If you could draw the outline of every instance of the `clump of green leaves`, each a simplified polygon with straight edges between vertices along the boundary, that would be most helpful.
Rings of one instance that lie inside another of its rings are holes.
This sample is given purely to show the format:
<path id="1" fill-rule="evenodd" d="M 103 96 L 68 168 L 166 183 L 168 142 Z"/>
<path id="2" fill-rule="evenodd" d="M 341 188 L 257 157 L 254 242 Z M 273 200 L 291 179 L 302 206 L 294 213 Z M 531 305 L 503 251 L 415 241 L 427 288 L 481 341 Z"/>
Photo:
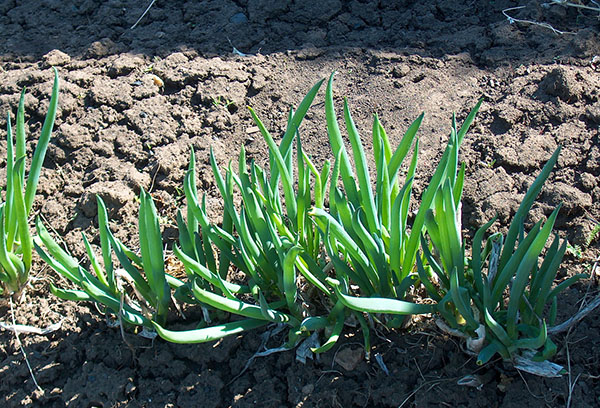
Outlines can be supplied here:
<path id="1" fill-rule="evenodd" d="M 268 172 L 253 162 L 248 166 L 244 150 L 240 153 L 236 173 L 231 162 L 223 174 L 211 152 L 211 166 L 225 207 L 221 225 L 211 223 L 206 214 L 205 200 L 199 201 L 195 181 L 194 154 L 184 181 L 188 208 L 185 222 L 181 213 L 178 219 L 181 247 L 175 247 L 175 252 L 185 265 L 191 282 L 191 294 L 204 305 L 243 317 L 239 321 L 182 332 L 169 332 L 157 325 L 158 333 L 169 341 L 188 342 L 206 341 L 272 322 L 290 325 L 288 348 L 292 347 L 309 332 L 322 329 L 329 335 L 322 346 L 314 348 L 315 353 L 325 351 L 335 344 L 348 318 L 360 322 L 363 328 L 366 350 L 370 348 L 369 325 L 364 315 L 401 315 L 434 312 L 433 305 L 416 304 L 404 300 L 406 292 L 416 281 L 414 266 L 426 210 L 431 206 L 438 187 L 453 167 L 455 173 L 459 144 L 447 149 L 424 195 L 420 209 L 412 225 L 408 225 L 408 209 L 417 162 L 418 144 L 415 139 L 423 114 L 410 126 L 396 150 L 392 152 L 387 134 L 376 115 L 373 126 L 377 181 L 373 191 L 363 146 L 346 102 L 344 108 L 344 117 L 353 152 L 355 167 L 351 166 L 333 108 L 332 75 L 326 89 L 326 113 L 329 137 L 336 160 L 329 184 L 330 165 L 327 161 L 320 172 L 302 148 L 299 126 L 323 81 L 313 87 L 295 112 L 291 110 L 286 131 L 278 145 L 258 117 L 251 113 L 269 147 L 270 166 Z M 234 285 L 226 280 L 231 266 L 249 277 L 246 285 Z M 399 171 L 414 144 L 412 157 L 404 182 L 400 180 Z M 456 134 L 461 141 L 478 109 L 479 103 Z M 315 288 L 318 295 L 311 298 L 306 291 L 299 291 L 298 278 Z M 390 318 L 387 326 L 398 326 L 402 320 Z M 234 202 L 234 192 L 242 196 L 239 208 Z M 462 190 L 463 168 L 456 186 Z M 294 143 L 296 147 L 296 161 L 292 160 Z M 329 210 L 324 206 L 329 192 Z"/>
<path id="2" fill-rule="evenodd" d="M 296 344 L 302 336 L 305 320 L 312 321 L 301 301 L 301 295 L 297 285 L 297 271 L 327 296 L 334 296 L 325 286 L 324 262 L 321 256 L 320 235 L 308 216 L 308 211 L 312 205 L 323 208 L 329 170 L 328 162 L 320 173 L 308 156 L 303 152 L 298 130 L 323 81 L 319 81 L 309 92 L 296 111 L 291 109 L 286 130 L 278 146 L 254 111 L 249 110 L 269 147 L 270 168 L 266 171 L 253 161 L 248 164 L 243 147 L 238 159 L 237 174 L 231 162 L 223 173 L 211 152 L 210 159 L 216 183 L 224 203 L 223 219 L 220 225 L 210 222 L 207 215 L 205 198 L 199 199 L 196 183 L 195 159 L 192 151 L 189 169 L 184 180 L 187 209 L 186 220 L 180 212 L 178 219 L 180 245 L 174 248 L 175 253 L 185 266 L 190 280 L 190 295 L 210 309 L 237 315 L 242 320 L 181 332 L 168 331 L 157 325 L 157 332 L 167 340 L 179 342 L 199 342 L 212 340 L 231 334 L 270 323 L 290 325 L 289 348 Z M 227 281 L 230 267 L 243 272 L 248 279 L 243 285 Z M 242 198 L 239 207 L 234 201 L 234 192 Z M 297 147 L 297 158 L 293 160 L 294 140 Z"/>
<path id="3" fill-rule="evenodd" d="M 596 238 L 600 232 L 600 223 L 596 223 L 588 235 L 585 242 L 585 246 L 586 248 L 590 246 L 591 244 Z"/>
<path id="4" fill-rule="evenodd" d="M 129 324 L 153 329 L 152 321 L 165 325 L 171 298 L 171 290 L 183 286 L 183 282 L 165 273 L 163 244 L 156 209 L 150 195 L 143 190 L 140 195 L 139 228 L 140 256 L 132 251 L 111 233 L 106 206 L 101 198 L 97 196 L 99 233 L 101 248 L 101 259 L 96 255 L 85 234 L 81 234 L 89 260 L 90 268 L 86 269 L 54 240 L 38 218 L 36 225 L 38 235 L 34 241 L 35 248 L 42 259 L 58 273 L 76 285 L 80 289 L 62 289 L 50 284 L 51 292 L 60 299 L 79 301 L 91 301 L 103 306 L 107 314 L 115 316 Z M 116 268 L 112 260 L 113 251 L 122 268 Z"/>
<path id="5" fill-rule="evenodd" d="M 418 155 L 418 141 L 415 137 L 423 118 L 423 113 L 409 127 L 396 149 L 392 152 L 387 135 L 376 114 L 373 121 L 372 136 L 376 167 L 376 182 L 373 188 L 362 143 L 346 100 L 344 104 L 344 120 L 351 145 L 355 167 L 353 171 L 338 125 L 333 105 L 331 78 L 326 93 L 326 110 L 329 138 L 336 160 L 330 186 L 330 201 L 329 212 L 315 207 L 311 213 L 322 234 L 326 250 L 334 266 L 336 279 L 327 279 L 342 303 L 348 308 L 357 313 L 369 312 L 380 316 L 379 321 L 390 327 L 400 326 L 404 315 L 430 313 L 434 311 L 432 305 L 411 303 L 404 300 L 408 291 L 417 280 L 414 266 L 421 234 L 425 231 L 425 215 L 438 195 L 438 187 L 447 179 L 451 179 L 453 188 L 461 194 L 464 175 L 464 166 L 456 177 L 458 149 L 480 106 L 481 100 L 466 119 L 461 129 L 457 132 L 455 119 L 453 123 L 454 144 L 449 144 L 444 153 L 436 170 L 422 196 L 420 204 L 412 223 L 407 220 Z M 403 182 L 399 174 L 402 165 L 415 142 L 411 160 Z M 368 333 L 364 320 L 357 315 L 363 324 L 363 330 Z M 370 348 L 368 338 L 365 336 L 366 348 Z M 386 315 L 399 316 L 386 319 Z"/>
<path id="6" fill-rule="evenodd" d="M 7 140 L 6 191 L 5 202 L 0 204 L 0 294 L 15 294 L 19 293 L 28 280 L 32 262 L 32 238 L 29 227 L 28 218 L 32 208 L 41 169 L 54 124 L 58 102 L 59 84 L 58 72 L 54 68 L 54 83 L 49 107 L 33 157 L 27 178 L 25 178 L 26 156 L 26 142 L 24 112 L 25 89 L 22 91 L 17 112 L 15 134 L 11 125 L 10 114 L 7 115 Z"/>
<path id="7" fill-rule="evenodd" d="M 478 355 L 478 363 L 483 364 L 498 352 L 504 359 L 512 359 L 528 351 L 534 351 L 533 360 L 542 361 L 552 357 L 556 351 L 556 346 L 548 336 L 547 331 L 548 325 L 553 325 L 556 316 L 557 294 L 585 275 L 577 275 L 569 278 L 553 288 L 553 283 L 566 249 L 566 241 L 561 242 L 556 235 L 540 263 L 539 258 L 550 237 L 560 206 L 555 209 L 545 222 L 539 220 L 527 234 L 524 229 L 524 222 L 529 211 L 558 158 L 560 147 L 554 153 L 526 194 L 505 236 L 499 233 L 493 234 L 482 244 L 484 235 L 495 220 L 490 221 L 476 232 L 472 244 L 472 257 L 469 263 L 465 261 L 466 246 L 461 237 L 460 213 L 457 213 L 452 189 L 446 184 L 440 188 L 434 208 L 427 211 L 426 218 L 427 234 L 431 241 L 431 245 L 423 238 L 424 263 L 419 259 L 419 275 L 432 298 L 438 302 L 438 311 L 450 328 L 464 334 L 468 339 L 468 348 Z"/>
<path id="8" fill-rule="evenodd" d="M 328 338 L 311 351 L 318 353 L 333 347 L 349 319 L 361 323 L 367 352 L 370 347 L 369 333 L 373 323 L 398 328 L 406 315 L 438 312 L 444 320 L 444 328 L 467 339 L 468 349 L 477 354 L 480 365 L 499 353 L 505 360 L 525 356 L 534 360 L 547 360 L 557 351 L 546 330 L 556 317 L 557 295 L 583 275 L 574 276 L 552 287 L 567 244 L 556 236 L 539 262 L 550 237 L 560 206 L 526 233 L 523 222 L 558 158 L 559 148 L 553 155 L 527 193 L 506 234 L 495 233 L 483 240 L 494 219 L 478 230 L 469 246 L 462 237 L 461 202 L 465 180 L 465 164 L 459 165 L 459 148 L 481 104 L 480 100 L 459 129 L 453 116 L 449 142 L 412 218 L 408 216 L 420 145 L 416 135 L 424 116 L 419 116 L 409 127 L 394 151 L 377 114 L 373 118 L 372 135 L 376 178 L 372 181 L 364 147 L 346 101 L 344 101 L 344 121 L 352 151 L 352 163 L 340 131 L 333 101 L 332 74 L 325 93 L 325 109 L 329 139 L 335 161 L 332 169 L 328 160 L 320 171 L 303 149 L 299 128 L 324 80 L 318 81 L 295 110 L 291 108 L 285 133 L 278 144 L 251 108 L 250 112 L 269 148 L 269 167 L 265 169 L 247 158 L 243 147 L 236 163 L 220 168 L 211 149 L 210 162 L 224 208 L 220 224 L 208 219 L 205 196 L 199 198 L 194 151 L 184 181 L 187 213 L 178 212 L 179 244 L 172 248 L 185 267 L 187 284 L 165 273 L 163 246 L 157 214 L 150 195 L 142 191 L 140 198 L 139 231 L 140 255 L 134 253 L 110 233 L 105 205 L 98 197 L 98 216 L 102 263 L 83 235 L 91 269 L 85 269 L 55 242 L 38 219 L 35 247 L 49 265 L 80 288 L 75 290 L 50 287 L 54 294 L 64 299 L 95 301 L 130 324 L 155 329 L 165 340 L 181 343 L 205 342 L 273 323 L 288 326 L 288 340 L 283 348 L 292 348 L 314 331 L 323 330 Z M 204 319 L 195 330 L 177 331 L 166 330 L 167 314 L 172 296 L 184 302 L 199 304 L 205 310 Z M 415 304 L 406 298 L 412 286 L 422 285 L 437 304 Z M 10 164 L 18 188 L 22 164 L 20 159 Z M 13 200 L 19 208 L 30 210 L 27 191 L 24 198 Z M 243 273 L 246 280 L 231 281 L 233 270 Z M 15 256 L 0 254 L 2 265 Z M 116 270 L 112 257 L 113 251 L 122 267 Z M 3 219 L 0 230 L 14 224 Z M 235 315 L 234 319 L 225 322 L 224 315 Z M 470 260 L 466 255 L 470 247 L 473 251 Z M 6 216 L 3 204 L 0 216 Z"/>

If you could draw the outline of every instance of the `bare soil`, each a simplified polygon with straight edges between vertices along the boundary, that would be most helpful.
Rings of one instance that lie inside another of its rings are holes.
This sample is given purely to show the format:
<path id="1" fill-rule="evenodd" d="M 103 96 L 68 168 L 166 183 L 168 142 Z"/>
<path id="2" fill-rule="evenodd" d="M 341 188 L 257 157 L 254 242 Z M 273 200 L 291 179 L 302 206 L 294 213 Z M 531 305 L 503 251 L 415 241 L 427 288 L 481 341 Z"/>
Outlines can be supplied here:
<path id="1" fill-rule="evenodd" d="M 198 157 L 199 183 L 214 217 L 221 210 L 208 159 L 210 146 L 222 165 L 236 158 L 242 144 L 251 158 L 266 163 L 266 147 L 245 106 L 252 106 L 275 136 L 283 133 L 289 108 L 296 105 L 315 82 L 337 70 L 334 90 L 339 112 L 343 97 L 347 97 L 369 153 L 372 113 L 378 113 L 394 146 L 421 111 L 427 112 L 420 134 L 421 150 L 416 193 L 418 198 L 446 143 L 453 111 L 461 122 L 482 95 L 486 99 L 460 153 L 467 166 L 462 226 L 470 233 L 498 213 L 497 229 L 505 228 L 531 182 L 558 145 L 564 146 L 559 162 L 533 210 L 530 222 L 546 217 L 559 202 L 564 203 L 557 225 L 558 234 L 582 251 L 568 256 L 558 278 L 590 271 L 599 254 L 598 241 L 586 242 L 600 215 L 600 47 L 597 17 L 561 6 L 541 7 L 540 2 L 431 0 L 413 1 L 357 1 L 321 0 L 317 8 L 312 2 L 255 0 L 157 1 L 135 29 L 129 29 L 150 3 L 131 0 L 4 0 L 0 5 L 0 127 L 5 128 L 7 114 L 15 115 L 20 90 L 27 86 L 26 109 L 30 152 L 35 145 L 48 104 L 53 66 L 58 66 L 62 83 L 55 130 L 41 176 L 35 210 L 78 257 L 83 257 L 82 231 L 98 245 L 95 194 L 106 200 L 116 236 L 135 248 L 137 239 L 137 197 L 141 187 L 150 190 L 158 205 L 167 242 L 176 237 L 175 213 L 183 205 L 182 180 L 192 146 Z M 59 301 L 49 293 L 48 282 L 67 283 L 38 262 L 31 283 L 16 306 L 16 323 L 44 327 L 62 321 L 61 329 L 47 335 L 20 335 L 31 366 L 43 393 L 36 389 L 13 333 L 0 331 L 0 400 L 3 406 L 86 407 L 400 407 L 490 407 L 557 406 L 592 407 L 600 405 L 600 315 L 596 310 L 566 335 L 553 338 L 560 348 L 554 361 L 565 366 L 570 374 L 552 380 L 521 373 L 496 360 L 480 368 L 461 349 L 461 343 L 442 334 L 429 320 L 404 331 L 378 334 L 372 355 L 379 353 L 389 373 L 374 360 L 363 359 L 361 333 L 348 326 L 343 340 L 333 350 L 302 365 L 291 351 L 254 359 L 245 371 L 248 360 L 263 347 L 277 347 L 284 339 L 263 329 L 212 344 L 176 345 L 126 335 L 133 352 L 115 328 L 110 328 L 94 305 Z M 304 147 L 319 164 L 330 157 L 321 92 L 301 129 Z M 560 300 L 559 322 L 569 317 L 597 293 L 597 275 L 568 290 Z M 542 26 L 508 22 L 501 10 L 522 5 L 528 7 L 508 12 L 512 17 L 547 23 L 570 34 L 559 35 Z M 11 323 L 10 305 L 4 299 L 0 304 L 0 320 Z M 476 375 L 478 388 L 456 384 L 465 375 Z M 6 141 L 0 141 L 0 168 L 5 166 Z"/>

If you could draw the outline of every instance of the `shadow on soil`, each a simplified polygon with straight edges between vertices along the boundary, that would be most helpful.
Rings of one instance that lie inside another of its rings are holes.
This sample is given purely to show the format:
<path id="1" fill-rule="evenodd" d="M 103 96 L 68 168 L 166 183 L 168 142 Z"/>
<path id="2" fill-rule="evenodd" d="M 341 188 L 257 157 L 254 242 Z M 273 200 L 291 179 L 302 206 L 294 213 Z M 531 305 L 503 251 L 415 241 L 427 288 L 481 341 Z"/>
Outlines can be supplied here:
<path id="1" fill-rule="evenodd" d="M 151 1 L 127 0 L 96 1 L 92 0 L 34 0 L 30 1 L 4 0 L 0 6 L 0 60 L 38 60 L 49 51 L 58 49 L 72 56 L 93 58 L 124 52 L 162 57 L 177 51 L 194 51 L 205 56 L 230 54 L 234 49 L 246 54 L 283 52 L 296 49 L 329 47 L 383 49 L 435 57 L 467 52 L 476 64 L 493 65 L 506 63 L 549 62 L 554 58 L 585 57 L 596 55 L 599 49 L 597 30 L 592 30 L 598 23 L 592 14 L 558 6 L 543 8 L 536 2 L 530 2 L 525 8 L 510 11 L 511 17 L 550 24 L 557 29 L 576 33 L 557 35 L 547 28 L 526 24 L 511 25 L 501 11 L 520 5 L 513 1 L 472 1 L 468 4 L 459 0 L 418 2 L 385 0 L 375 1 L 354 1 L 322 0 L 316 8 L 312 2 L 287 0 L 275 2 L 263 0 L 218 0 L 175 2 L 156 1 L 134 29 L 130 29 Z"/>

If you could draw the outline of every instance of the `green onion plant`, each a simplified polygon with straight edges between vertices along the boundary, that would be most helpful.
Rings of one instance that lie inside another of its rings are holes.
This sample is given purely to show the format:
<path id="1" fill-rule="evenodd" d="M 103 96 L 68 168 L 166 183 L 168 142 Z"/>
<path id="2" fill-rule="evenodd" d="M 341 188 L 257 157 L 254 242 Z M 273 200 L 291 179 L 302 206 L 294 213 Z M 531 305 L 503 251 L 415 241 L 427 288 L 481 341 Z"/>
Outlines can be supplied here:
<path id="1" fill-rule="evenodd" d="M 165 326 L 173 289 L 183 287 L 183 282 L 165 273 L 163 243 L 156 210 L 150 194 L 142 190 L 140 196 L 139 227 L 140 256 L 132 251 L 111 233 L 106 206 L 101 198 L 97 196 L 101 259 L 96 255 L 85 234 L 82 234 L 90 265 L 89 269 L 85 268 L 55 241 L 38 218 L 36 225 L 38 234 L 34 241 L 35 248 L 42 259 L 58 273 L 76 285 L 80 289 L 63 289 L 51 284 L 50 289 L 55 296 L 67 300 L 96 302 L 104 307 L 108 316 L 112 314 L 129 324 L 153 330 L 152 320 Z M 122 267 L 117 269 L 113 261 L 113 252 Z"/>
<path id="2" fill-rule="evenodd" d="M 244 148 L 240 152 L 236 172 L 231 162 L 225 170 L 220 169 L 211 150 L 210 160 L 217 186 L 224 203 L 224 213 L 220 225 L 211 222 L 206 213 L 206 198 L 199 199 L 196 183 L 195 159 L 193 151 L 184 181 L 187 209 L 185 221 L 181 211 L 178 216 L 180 246 L 174 246 L 174 252 L 183 263 L 190 278 L 189 294 L 205 306 L 218 311 L 236 315 L 241 319 L 223 324 L 213 324 L 193 330 L 178 332 L 168 331 L 157 325 L 157 332 L 167 340 L 184 343 L 209 341 L 231 334 L 272 323 L 286 324 L 290 326 L 290 338 L 287 347 L 293 347 L 309 329 L 329 325 L 328 318 L 315 318 L 308 310 L 309 299 L 303 298 L 298 288 L 299 274 L 327 298 L 335 295 L 325 285 L 324 259 L 322 255 L 321 237 L 308 215 L 310 207 L 324 208 L 330 166 L 328 161 L 320 172 L 302 148 L 299 128 L 323 81 L 319 81 L 309 92 L 296 110 L 291 109 L 286 130 L 278 146 L 252 108 L 250 112 L 269 148 L 269 168 L 267 172 L 252 160 L 248 165 Z M 227 278 L 231 267 L 243 272 L 248 280 L 242 283 L 232 283 Z M 234 192 L 242 199 L 238 206 L 234 200 Z M 296 161 L 292 156 L 296 144 Z"/>
<path id="3" fill-rule="evenodd" d="M 13 130 L 11 125 L 10 114 L 7 115 L 7 139 L 6 190 L 5 201 L 0 204 L 0 294 L 9 295 L 14 295 L 19 293 L 27 282 L 32 264 L 32 238 L 28 221 L 28 217 L 32 208 L 41 169 L 43 163 L 54 124 L 58 102 L 59 84 L 58 72 L 54 68 L 54 83 L 50 103 L 36 148 L 33 155 L 27 179 L 25 179 L 26 155 L 26 140 L 24 114 L 25 89 L 22 91 L 17 111 L 15 132 L 16 144 L 13 135 Z"/>
<path id="4" fill-rule="evenodd" d="M 206 214 L 206 199 L 199 200 L 195 180 L 195 163 L 193 151 L 184 183 L 187 203 L 186 222 L 181 212 L 178 218 L 181 245 L 173 250 L 186 267 L 191 282 L 190 293 L 203 304 L 218 310 L 238 315 L 242 320 L 183 332 L 171 332 L 157 326 L 158 333 L 169 341 L 186 342 L 207 341 L 270 323 L 284 323 L 290 326 L 289 348 L 293 346 L 307 333 L 322 329 L 327 333 L 327 340 L 315 352 L 325 351 L 335 344 L 348 318 L 356 319 L 363 327 L 366 349 L 369 350 L 369 329 L 364 313 L 403 315 L 434 312 L 434 305 L 420 305 L 405 301 L 405 293 L 416 280 L 415 261 L 426 210 L 431 206 L 438 187 L 447 174 L 447 167 L 456 167 L 458 145 L 447 149 L 423 197 L 423 202 L 412 226 L 408 225 L 409 200 L 417 162 L 418 141 L 414 143 L 423 114 L 410 126 L 397 149 L 392 153 L 386 133 L 376 115 L 373 127 L 377 181 L 373 190 L 362 143 L 346 102 L 344 109 L 346 126 L 353 150 L 355 169 L 350 163 L 333 109 L 332 74 L 327 85 L 325 104 L 329 137 L 336 160 L 329 184 L 330 162 L 319 171 L 302 149 L 299 126 L 323 81 L 318 82 L 303 100 L 296 112 L 291 110 L 286 131 L 278 146 L 255 112 L 251 113 L 269 147 L 269 173 L 252 161 L 248 167 L 244 150 L 239 154 L 237 175 L 231 162 L 223 174 L 211 152 L 211 166 L 225 207 L 221 225 L 211 223 Z M 233 284 L 226 279 L 231 267 L 243 272 L 249 280 L 244 284 Z M 413 153 L 405 181 L 401 181 L 398 173 L 414 142 Z M 478 109 L 479 103 L 457 133 L 457 140 L 462 140 Z M 299 279 L 314 287 L 319 295 L 311 297 L 297 288 Z M 242 196 L 239 210 L 234 201 L 234 192 Z M 463 169 L 456 186 L 462 190 Z M 292 160 L 294 143 L 296 147 L 296 161 Z M 329 209 L 324 205 L 329 192 Z"/>
<path id="5" fill-rule="evenodd" d="M 311 351 L 318 353 L 332 348 L 349 319 L 362 325 L 367 356 L 370 348 L 370 330 L 375 322 L 389 328 L 401 326 L 406 315 L 439 313 L 442 328 L 467 339 L 467 346 L 482 365 L 498 353 L 504 360 L 533 355 L 533 360 L 548 360 L 557 350 L 547 331 L 556 318 L 557 295 L 584 275 L 575 275 L 552 287 L 567 245 L 556 236 L 548 243 L 560 206 L 526 233 L 524 225 L 528 213 L 557 160 L 560 148 L 554 153 L 528 191 L 505 235 L 497 232 L 483 239 L 495 219 L 480 227 L 469 246 L 462 235 L 461 215 L 465 165 L 459 163 L 459 148 L 480 107 L 480 99 L 459 130 L 454 116 L 448 143 L 413 215 L 409 211 L 418 159 L 419 141 L 416 135 L 423 119 L 423 113 L 410 125 L 394 151 L 378 116 L 374 115 L 371 136 L 376 170 L 371 174 L 365 150 L 346 99 L 342 114 L 351 151 L 351 155 L 342 136 L 334 106 L 331 74 L 325 92 L 325 115 L 334 164 L 326 161 L 320 171 L 303 149 L 299 129 L 324 80 L 315 84 L 296 109 L 290 109 L 286 130 L 278 144 L 251 107 L 250 112 L 269 148 L 268 169 L 248 160 L 243 146 L 237 161 L 221 169 L 211 149 L 210 163 L 224 209 L 218 224 L 207 216 L 206 197 L 199 194 L 196 182 L 196 163 L 193 149 L 184 182 L 187 209 L 178 213 L 179 242 L 172 249 L 184 267 L 188 279 L 184 282 L 166 273 L 163 243 L 156 210 L 150 194 L 141 190 L 139 218 L 139 256 L 111 233 L 106 206 L 98 196 L 98 221 L 101 256 L 97 256 L 84 233 L 83 238 L 90 266 L 84 267 L 54 240 L 38 218 L 36 238 L 32 239 L 27 222 L 54 119 L 58 96 L 57 71 L 50 106 L 25 184 L 24 92 L 18 106 L 15 148 L 9 116 L 8 125 L 6 202 L 0 204 L 0 279 L 3 293 L 17 293 L 25 283 L 31 266 L 32 243 L 44 261 L 78 289 L 51 287 L 52 293 L 62 299 L 95 302 L 127 324 L 154 330 L 165 340 L 180 343 L 206 342 L 270 324 L 288 325 L 288 339 L 283 348 L 292 348 L 314 331 L 324 331 L 326 340 Z M 205 319 L 192 330 L 173 331 L 166 328 L 168 311 L 173 299 L 202 306 Z M 434 302 L 416 303 L 410 299 L 422 287 Z M 239 281 L 232 280 L 232 271 L 240 272 L 246 277 Z"/>
<path id="6" fill-rule="evenodd" d="M 555 278 L 566 248 L 566 239 L 561 244 L 559 238 L 555 235 L 540 264 L 539 259 L 548 243 L 560 206 L 555 209 L 545 222 L 538 221 L 529 232 L 525 233 L 524 222 L 529 211 L 558 158 L 559 147 L 546 164 L 526 194 L 505 235 L 498 233 L 489 236 L 482 247 L 484 235 L 496 219 L 491 220 L 477 231 L 472 242 L 472 256 L 469 262 L 465 257 L 465 247 L 460 228 L 460 212 L 456 211 L 456 193 L 448 181 L 438 188 L 434 207 L 426 212 L 425 223 L 431 245 L 422 237 L 423 259 L 417 258 L 419 275 L 431 298 L 438 302 L 438 311 L 449 328 L 465 335 L 468 339 L 467 345 L 470 350 L 478 355 L 478 363 L 482 364 L 498 353 L 503 359 L 512 359 L 526 351 L 535 351 L 533 361 L 545 361 L 555 354 L 556 346 L 548 336 L 547 328 L 555 323 L 557 304 L 557 294 L 585 275 L 575 275 L 552 287 Z"/>
<path id="7" fill-rule="evenodd" d="M 333 105 L 332 86 L 333 74 L 326 90 L 326 111 L 329 139 L 336 160 L 330 185 L 329 211 L 315 207 L 311 212 L 315 222 L 319 226 L 328 255 L 335 268 L 336 277 L 327 280 L 343 304 L 354 312 L 363 327 L 367 351 L 369 347 L 368 329 L 361 313 L 392 315 L 388 321 L 378 319 L 390 328 L 401 324 L 405 315 L 429 313 L 434 312 L 431 304 L 417 304 L 405 300 L 408 291 L 417 281 L 415 262 L 421 235 L 425 229 L 425 214 L 434 203 L 440 185 L 447 179 L 451 179 L 453 188 L 461 194 L 464 175 L 464 166 L 456 177 L 458 149 L 480 106 L 481 100 L 468 116 L 460 130 L 456 131 L 456 120 L 453 121 L 454 144 L 449 143 L 423 195 L 418 209 L 411 224 L 409 220 L 409 208 L 417 162 L 419 144 L 416 135 L 424 115 L 420 115 L 409 127 L 395 150 L 391 150 L 388 137 L 376 114 L 373 121 L 372 140 L 376 167 L 374 189 L 362 144 L 346 100 L 344 104 L 344 119 L 353 154 L 354 168 L 350 164 L 349 156 L 342 139 Z M 412 157 L 403 181 L 400 177 L 400 169 L 412 148 Z"/>

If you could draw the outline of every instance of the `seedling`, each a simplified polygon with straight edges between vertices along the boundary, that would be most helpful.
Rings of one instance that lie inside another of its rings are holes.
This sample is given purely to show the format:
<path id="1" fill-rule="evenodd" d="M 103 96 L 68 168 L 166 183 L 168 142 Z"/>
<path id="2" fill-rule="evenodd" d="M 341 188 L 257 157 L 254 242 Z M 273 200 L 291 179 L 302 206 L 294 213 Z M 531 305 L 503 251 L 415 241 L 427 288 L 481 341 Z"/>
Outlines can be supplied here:
<path id="1" fill-rule="evenodd" d="M 7 130 L 6 201 L 0 204 L 0 294 L 9 295 L 15 295 L 19 293 L 27 282 L 32 264 L 32 237 L 29 229 L 28 218 L 32 208 L 40 173 L 54 124 L 58 102 L 59 84 L 58 72 L 54 68 L 54 83 L 50 103 L 37 145 L 34 152 L 27 179 L 25 181 L 26 153 L 26 141 L 24 115 L 25 88 L 21 94 L 16 119 L 16 146 L 14 142 L 10 114 L 7 115 Z"/>

